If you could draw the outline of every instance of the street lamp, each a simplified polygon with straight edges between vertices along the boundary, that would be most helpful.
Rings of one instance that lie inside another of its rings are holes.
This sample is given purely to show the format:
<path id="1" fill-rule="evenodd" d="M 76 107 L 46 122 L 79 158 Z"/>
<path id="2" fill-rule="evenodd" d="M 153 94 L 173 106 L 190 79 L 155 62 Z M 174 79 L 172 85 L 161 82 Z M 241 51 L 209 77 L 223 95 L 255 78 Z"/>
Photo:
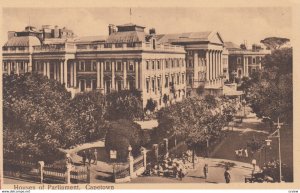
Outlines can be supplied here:
<path id="1" fill-rule="evenodd" d="M 267 137 L 269 138 L 278 138 L 278 145 L 279 161 L 279 182 L 281 182 L 282 171 L 281 164 L 282 166 L 281 159 L 281 151 L 280 136 L 280 129 L 283 124 L 282 122 L 281 124 L 278 117 L 277 122 L 278 123 L 273 124 L 277 126 L 277 130 L 269 136 Z M 270 140 L 266 143 L 270 143 L 272 141 L 269 139 Z"/>

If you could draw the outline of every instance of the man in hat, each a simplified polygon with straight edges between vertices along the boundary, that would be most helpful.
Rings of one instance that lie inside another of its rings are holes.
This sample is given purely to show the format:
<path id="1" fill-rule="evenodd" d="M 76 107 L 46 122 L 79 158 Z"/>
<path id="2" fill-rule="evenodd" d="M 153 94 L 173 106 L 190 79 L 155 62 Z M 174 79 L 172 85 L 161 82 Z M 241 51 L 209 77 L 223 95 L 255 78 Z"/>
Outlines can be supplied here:
<path id="1" fill-rule="evenodd" d="M 208 169 L 208 164 L 205 164 L 203 168 L 204 178 L 207 179 Z"/>

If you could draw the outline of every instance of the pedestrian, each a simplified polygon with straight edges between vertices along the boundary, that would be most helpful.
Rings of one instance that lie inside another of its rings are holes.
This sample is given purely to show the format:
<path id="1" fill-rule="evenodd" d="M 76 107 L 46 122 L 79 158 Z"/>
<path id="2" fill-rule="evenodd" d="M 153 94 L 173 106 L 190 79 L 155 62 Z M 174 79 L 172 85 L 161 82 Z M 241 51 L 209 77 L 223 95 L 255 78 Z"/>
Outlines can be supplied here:
<path id="1" fill-rule="evenodd" d="M 251 162 L 253 166 L 253 170 L 255 171 L 256 163 L 256 159 L 253 158 L 252 162 Z"/>
<path id="2" fill-rule="evenodd" d="M 82 156 L 82 161 L 85 167 L 85 165 L 87 156 L 86 151 L 83 151 Z"/>
<path id="3" fill-rule="evenodd" d="M 229 167 L 226 167 L 226 169 L 224 173 L 224 175 L 226 183 L 230 183 L 231 177 L 229 170 Z"/>
<path id="4" fill-rule="evenodd" d="M 93 154 L 94 162 L 95 165 L 97 165 L 97 151 L 96 148 Z"/>
<path id="5" fill-rule="evenodd" d="M 87 154 L 87 157 L 89 165 L 91 165 L 92 154 L 90 149 Z"/>
<path id="6" fill-rule="evenodd" d="M 245 158 L 248 158 L 248 152 L 246 147 L 244 150 Z"/>
<path id="7" fill-rule="evenodd" d="M 208 169 L 208 164 L 205 164 L 203 168 L 204 178 L 207 179 Z"/>

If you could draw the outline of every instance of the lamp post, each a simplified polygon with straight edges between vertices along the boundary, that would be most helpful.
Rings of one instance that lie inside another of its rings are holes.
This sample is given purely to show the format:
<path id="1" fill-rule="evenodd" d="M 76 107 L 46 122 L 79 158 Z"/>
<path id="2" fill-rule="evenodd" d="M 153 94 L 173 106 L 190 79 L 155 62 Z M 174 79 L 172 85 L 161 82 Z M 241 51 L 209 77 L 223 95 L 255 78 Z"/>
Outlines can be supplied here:
<path id="1" fill-rule="evenodd" d="M 281 124 L 278 117 L 277 122 L 278 123 L 273 124 L 277 126 L 277 130 L 268 137 L 268 138 L 278 138 L 278 145 L 279 161 L 279 184 L 281 181 L 282 171 L 281 164 L 282 166 L 281 157 L 281 149 L 280 134 L 280 129 L 283 124 L 282 122 Z M 269 146 L 271 141 L 270 139 L 269 139 L 267 143 L 268 144 L 269 142 Z M 278 135 L 275 135 L 276 134 Z"/>

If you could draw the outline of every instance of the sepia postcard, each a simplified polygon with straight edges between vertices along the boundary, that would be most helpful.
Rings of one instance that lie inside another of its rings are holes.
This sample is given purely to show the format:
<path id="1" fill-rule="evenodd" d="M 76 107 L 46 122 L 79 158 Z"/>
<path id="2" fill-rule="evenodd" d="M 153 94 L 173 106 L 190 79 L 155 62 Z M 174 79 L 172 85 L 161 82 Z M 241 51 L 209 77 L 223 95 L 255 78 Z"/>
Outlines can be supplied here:
<path id="1" fill-rule="evenodd" d="M 298 61 L 299 5 L 298 1 L 212 1 L 151 1 L 31 1 L 2 1 L 1 46 L 1 122 L 0 189 L 23 190 L 77 190 L 81 189 L 96 190 L 132 189 L 235 189 L 299 189 L 299 127 L 296 92 L 299 75 Z"/>

